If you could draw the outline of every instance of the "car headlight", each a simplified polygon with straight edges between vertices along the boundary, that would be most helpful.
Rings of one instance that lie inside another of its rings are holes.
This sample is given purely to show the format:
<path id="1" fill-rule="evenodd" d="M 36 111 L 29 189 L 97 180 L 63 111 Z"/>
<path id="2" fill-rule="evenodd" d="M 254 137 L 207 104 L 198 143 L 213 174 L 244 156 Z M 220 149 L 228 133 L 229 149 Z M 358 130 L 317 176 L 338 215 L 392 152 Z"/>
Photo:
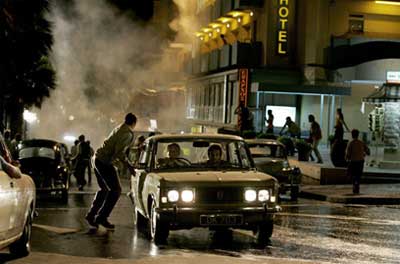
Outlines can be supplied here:
<path id="1" fill-rule="evenodd" d="M 245 193 L 245 200 L 248 202 L 254 202 L 256 200 L 257 196 L 257 194 L 255 190 L 246 190 Z"/>
<path id="2" fill-rule="evenodd" d="M 259 190 L 258 195 L 258 199 L 260 202 L 264 202 L 268 200 L 269 200 L 270 194 L 269 196 L 269 191 L 264 189 L 263 190 Z"/>
<path id="3" fill-rule="evenodd" d="M 169 202 L 177 202 L 179 199 L 179 192 L 175 190 L 170 190 L 167 195 Z"/>
<path id="4" fill-rule="evenodd" d="M 192 202 L 194 199 L 194 192 L 191 190 L 183 190 L 181 193 L 181 198 L 183 202 Z"/>

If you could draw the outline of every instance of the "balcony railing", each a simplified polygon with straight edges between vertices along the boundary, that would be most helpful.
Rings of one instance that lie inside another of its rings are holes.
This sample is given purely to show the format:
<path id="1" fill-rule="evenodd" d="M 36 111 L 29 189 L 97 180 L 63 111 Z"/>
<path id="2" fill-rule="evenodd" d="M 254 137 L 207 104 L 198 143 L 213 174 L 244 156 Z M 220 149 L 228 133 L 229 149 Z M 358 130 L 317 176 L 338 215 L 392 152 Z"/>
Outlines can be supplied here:
<path id="1" fill-rule="evenodd" d="M 210 72 L 221 71 L 225 69 L 244 67 L 251 68 L 261 66 L 262 60 L 262 42 L 247 43 L 243 43 L 237 42 L 231 45 L 225 45 L 220 49 L 214 50 L 208 53 L 200 54 L 192 60 L 186 61 L 185 65 L 186 64 L 185 68 L 189 74 L 195 75 L 198 74 L 202 74 Z"/>

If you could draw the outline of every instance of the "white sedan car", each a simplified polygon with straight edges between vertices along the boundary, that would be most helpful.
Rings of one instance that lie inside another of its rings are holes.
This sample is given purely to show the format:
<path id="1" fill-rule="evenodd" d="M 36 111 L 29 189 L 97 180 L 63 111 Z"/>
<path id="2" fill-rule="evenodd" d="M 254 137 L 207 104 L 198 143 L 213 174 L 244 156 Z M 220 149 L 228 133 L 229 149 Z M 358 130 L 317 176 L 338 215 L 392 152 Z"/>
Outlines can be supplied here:
<path id="1" fill-rule="evenodd" d="M 8 162 L 9 158 L 7 149 L 5 148 L 4 144 L 0 144 L 1 155 L 0 156 L 0 249 L 7 247 L 9 247 L 10 253 L 19 256 L 25 256 L 29 254 L 30 250 L 30 241 L 32 221 L 35 208 L 35 187 L 34 183 L 30 177 L 21 173 L 19 169 Z"/>

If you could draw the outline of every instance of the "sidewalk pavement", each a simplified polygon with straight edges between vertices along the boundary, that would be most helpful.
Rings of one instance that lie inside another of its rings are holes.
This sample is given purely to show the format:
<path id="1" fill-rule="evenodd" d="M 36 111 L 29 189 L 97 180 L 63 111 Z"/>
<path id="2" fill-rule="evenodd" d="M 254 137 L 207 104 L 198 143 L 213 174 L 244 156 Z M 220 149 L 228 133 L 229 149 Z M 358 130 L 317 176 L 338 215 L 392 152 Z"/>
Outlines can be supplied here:
<path id="1" fill-rule="evenodd" d="M 363 176 L 361 180 L 360 191 L 361 193 L 357 195 L 352 194 L 352 187 L 351 180 L 347 177 L 346 168 L 338 168 L 334 167 L 330 160 L 329 148 L 323 146 L 320 150 L 324 163 L 320 164 L 311 161 L 307 162 L 301 162 L 297 161 L 297 156 L 289 158 L 291 166 L 298 166 L 301 170 L 303 174 L 303 183 L 301 190 L 300 197 L 339 203 L 352 204 L 369 204 L 373 205 L 392 204 L 400 204 L 400 169 L 385 169 L 374 167 L 365 166 Z"/>
<path id="2" fill-rule="evenodd" d="M 301 187 L 300 197 L 325 201 L 337 203 L 352 204 L 384 205 L 400 204 L 400 184 L 360 184 L 360 194 L 356 195 L 352 193 L 352 184 L 347 185 L 306 185 Z"/>

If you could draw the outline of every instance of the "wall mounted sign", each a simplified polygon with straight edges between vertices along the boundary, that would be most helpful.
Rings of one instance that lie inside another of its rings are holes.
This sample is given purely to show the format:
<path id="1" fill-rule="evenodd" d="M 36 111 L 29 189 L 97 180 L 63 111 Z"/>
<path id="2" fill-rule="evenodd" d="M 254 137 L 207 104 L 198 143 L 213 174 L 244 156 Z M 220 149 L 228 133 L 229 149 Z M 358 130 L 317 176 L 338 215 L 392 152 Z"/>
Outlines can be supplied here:
<path id="1" fill-rule="evenodd" d="M 239 78 L 239 104 L 244 104 L 242 105 L 247 106 L 248 89 L 249 85 L 249 70 L 247 69 L 240 69 L 238 70 Z"/>
<path id="2" fill-rule="evenodd" d="M 288 50 L 288 20 L 290 11 L 289 10 L 289 0 L 279 0 L 278 15 L 278 26 L 277 49 L 277 53 L 283 55 L 287 54 Z"/>
<path id="3" fill-rule="evenodd" d="M 297 29 L 296 22 L 296 0 L 272 0 L 268 2 L 268 30 L 266 42 L 267 48 L 267 53 L 266 64 L 270 66 L 286 66 L 291 67 L 295 65 L 296 61 L 296 33 Z"/>

